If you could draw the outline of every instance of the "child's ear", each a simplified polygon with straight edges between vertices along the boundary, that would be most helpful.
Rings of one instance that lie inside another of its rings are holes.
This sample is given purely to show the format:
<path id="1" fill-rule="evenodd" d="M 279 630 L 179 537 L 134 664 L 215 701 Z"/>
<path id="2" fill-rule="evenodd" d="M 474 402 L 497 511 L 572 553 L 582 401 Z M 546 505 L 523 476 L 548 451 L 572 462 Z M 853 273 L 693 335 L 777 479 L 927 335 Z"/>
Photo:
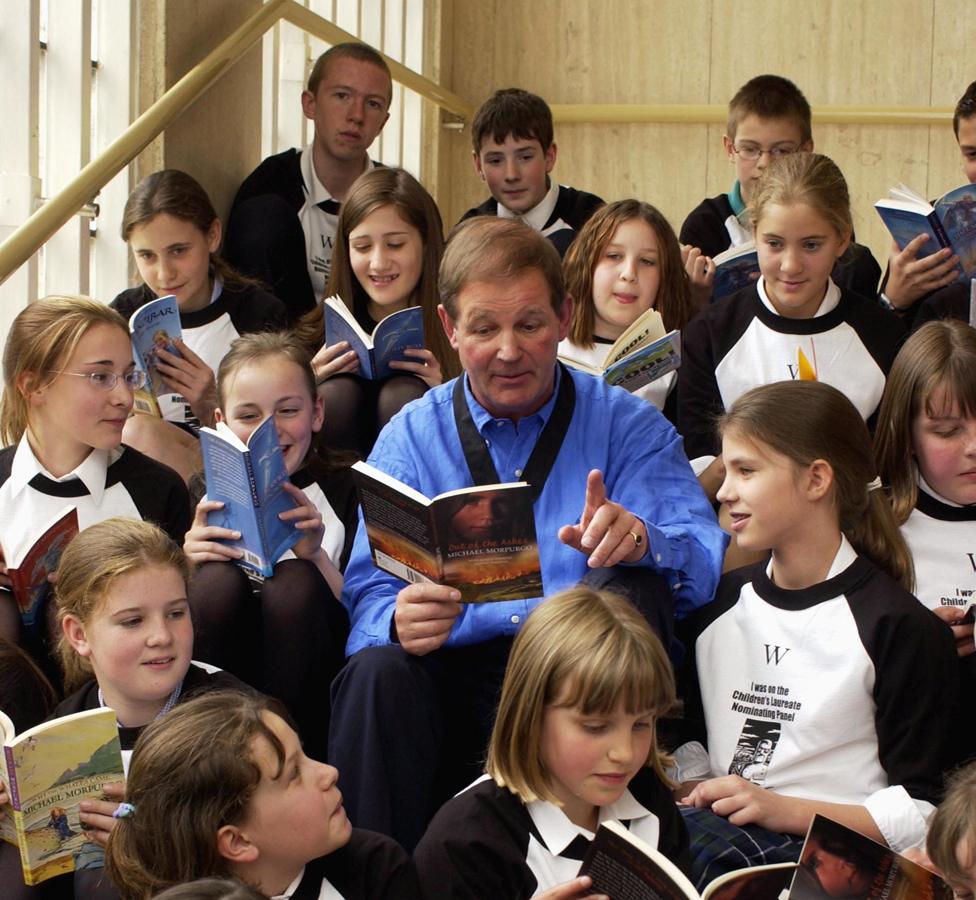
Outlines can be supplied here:
<path id="1" fill-rule="evenodd" d="M 313 409 L 313 415 L 311 427 L 314 434 L 320 431 L 324 422 L 324 404 L 322 396 L 316 391 L 315 399 Z"/>
<path id="2" fill-rule="evenodd" d="M 91 657 L 91 650 L 88 642 L 83 624 L 73 615 L 69 614 L 64 616 L 61 623 L 61 628 L 65 638 L 78 655 L 85 658 Z"/>
<path id="3" fill-rule="evenodd" d="M 224 421 L 224 416 L 220 408 L 218 407 L 214 409 L 214 420 L 215 424 Z"/>
<path id="4" fill-rule="evenodd" d="M 557 145 L 553 141 L 545 152 L 546 170 L 547 174 L 551 172 L 555 164 L 557 155 Z"/>
<path id="5" fill-rule="evenodd" d="M 727 135 L 723 135 L 723 145 L 726 153 L 730 161 L 734 163 L 735 159 L 734 148 L 734 140 Z"/>
<path id="6" fill-rule="evenodd" d="M 39 380 L 35 372 L 24 370 L 16 379 L 16 389 L 25 399 L 29 404 L 34 399 L 33 395 L 39 391 L 38 384 Z"/>
<path id="7" fill-rule="evenodd" d="M 822 459 L 816 459 L 808 466 L 805 476 L 806 481 L 805 488 L 809 500 L 818 500 L 827 495 L 834 483 L 834 476 L 833 469 L 830 463 Z"/>
<path id="8" fill-rule="evenodd" d="M 485 177 L 479 153 L 473 150 L 472 155 L 473 163 L 477 176 L 485 181 Z"/>
<path id="9" fill-rule="evenodd" d="M 247 837 L 245 833 L 236 825 L 224 825 L 217 831 L 216 842 L 219 854 L 233 865 L 252 863 L 258 859 L 259 850 Z"/>
<path id="10" fill-rule="evenodd" d="M 215 218 L 211 224 L 206 234 L 208 249 L 211 254 L 216 253 L 220 245 L 222 236 L 222 224 L 219 218 Z"/>

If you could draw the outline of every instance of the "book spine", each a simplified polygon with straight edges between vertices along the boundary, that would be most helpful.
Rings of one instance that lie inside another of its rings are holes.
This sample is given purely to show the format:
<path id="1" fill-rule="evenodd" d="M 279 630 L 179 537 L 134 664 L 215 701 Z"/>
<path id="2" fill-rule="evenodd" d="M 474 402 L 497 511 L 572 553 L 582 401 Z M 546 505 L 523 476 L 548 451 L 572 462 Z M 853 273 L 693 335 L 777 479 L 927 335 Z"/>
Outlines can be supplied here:
<path id="1" fill-rule="evenodd" d="M 263 558 L 267 559 L 269 552 L 266 530 L 263 517 L 258 511 L 262 508 L 262 504 L 254 472 L 251 452 L 244 452 L 244 459 L 252 501 L 255 512 L 255 520 L 257 524 L 261 542 L 261 554 Z"/>
<path id="2" fill-rule="evenodd" d="M 944 226 L 937 212 L 933 211 L 928 217 L 936 236 L 942 247 L 953 247 Z"/>
<path id="3" fill-rule="evenodd" d="M 20 811 L 21 807 L 12 747 L 4 746 L 6 769 L 8 780 L 8 791 L 10 795 L 10 801 L 15 811 Z"/>

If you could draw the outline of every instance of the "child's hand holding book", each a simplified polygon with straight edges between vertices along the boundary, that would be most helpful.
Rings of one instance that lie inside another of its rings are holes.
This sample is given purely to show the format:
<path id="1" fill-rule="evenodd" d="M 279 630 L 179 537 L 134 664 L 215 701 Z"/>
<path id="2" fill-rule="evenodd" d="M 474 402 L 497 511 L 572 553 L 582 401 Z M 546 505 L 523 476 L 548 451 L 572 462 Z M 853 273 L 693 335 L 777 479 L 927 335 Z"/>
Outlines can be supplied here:
<path id="1" fill-rule="evenodd" d="M 109 799 L 103 800 L 82 800 L 79 805 L 79 819 L 85 827 L 88 840 L 105 849 L 109 835 L 116 822 L 120 803 L 124 800 L 125 783 L 120 781 L 107 783 L 102 786 L 102 793 Z"/>

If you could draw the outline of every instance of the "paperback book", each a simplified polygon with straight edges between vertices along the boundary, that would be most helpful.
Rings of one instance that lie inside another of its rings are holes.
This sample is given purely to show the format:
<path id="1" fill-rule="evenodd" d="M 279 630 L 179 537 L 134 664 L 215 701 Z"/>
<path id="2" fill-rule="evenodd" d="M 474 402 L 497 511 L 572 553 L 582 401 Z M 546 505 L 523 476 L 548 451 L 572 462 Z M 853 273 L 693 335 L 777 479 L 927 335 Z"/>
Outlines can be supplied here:
<path id="1" fill-rule="evenodd" d="M 16 735 L 10 718 L 0 711 L 0 737 L 3 747 L 2 773 L 8 796 L 0 823 L 0 838 L 19 848 L 25 884 L 35 885 L 54 876 L 70 872 L 94 862 L 101 864 L 101 849 L 87 841 L 85 827 L 79 820 L 79 802 L 84 799 L 110 799 L 102 793 L 103 784 L 124 780 L 123 767 L 115 712 L 108 707 L 80 712 L 47 722 Z"/>
<path id="2" fill-rule="evenodd" d="M 922 258 L 949 246 L 959 258 L 959 279 L 976 277 L 976 185 L 966 184 L 949 192 L 931 204 L 910 188 L 902 184 L 889 190 L 889 197 L 876 202 L 875 207 L 898 246 L 902 249 L 922 232 L 930 236 L 919 253 Z"/>
<path id="3" fill-rule="evenodd" d="M 531 486 L 523 482 L 464 488 L 430 498 L 364 462 L 358 462 L 352 467 L 375 566 L 405 581 L 437 583 L 457 588 L 466 603 L 536 598 L 544 595 L 536 536 Z"/>
<path id="4" fill-rule="evenodd" d="M 397 372 L 388 365 L 392 361 L 408 361 L 412 359 L 403 352 L 409 348 L 424 348 L 423 312 L 420 306 L 410 307 L 390 314 L 377 325 L 371 337 L 364 331 L 344 302 L 338 296 L 325 299 L 323 307 L 325 326 L 325 345 L 330 346 L 345 341 L 356 353 L 359 360 L 359 375 L 365 379 L 380 380 Z"/>
<path id="5" fill-rule="evenodd" d="M 749 241 L 744 244 L 730 248 L 714 257 L 714 262 L 716 269 L 712 292 L 712 303 L 753 284 L 758 280 L 760 273 L 757 250 L 753 241 Z"/>
<path id="6" fill-rule="evenodd" d="M 146 374 L 146 382 L 143 388 L 134 393 L 134 411 L 160 417 L 159 397 L 173 393 L 166 386 L 157 368 L 157 352 L 161 349 L 178 357 L 182 355 L 173 341 L 182 337 L 179 312 L 175 296 L 167 295 L 145 304 L 135 311 L 128 320 L 136 366 Z"/>
<path id="7" fill-rule="evenodd" d="M 240 565 L 263 577 L 271 576 L 276 561 L 302 537 L 291 523 L 281 521 L 278 514 L 295 508 L 295 504 L 284 488 L 288 475 L 279 443 L 274 417 L 268 417 L 250 436 L 246 443 L 241 441 L 224 422 L 218 422 L 215 428 L 203 427 L 200 434 L 208 499 L 223 502 L 224 508 L 208 513 L 208 524 L 239 531 L 242 538 L 227 543 L 243 552 Z"/>
<path id="8" fill-rule="evenodd" d="M 602 378 L 609 383 L 633 392 L 679 367 L 681 360 L 681 348 L 680 333 L 676 330 L 665 333 L 660 313 L 652 309 L 642 314 L 617 340 L 611 347 L 602 367 L 597 367 L 566 353 L 560 355 L 560 359 L 570 366 Z"/>
<path id="9" fill-rule="evenodd" d="M 7 574 L 11 580 L 13 594 L 25 628 L 31 632 L 37 631 L 43 623 L 44 612 L 52 592 L 52 585 L 48 577 L 56 571 L 62 552 L 79 530 L 76 506 L 72 506 L 57 514 L 53 520 L 44 526 L 39 536 L 10 554 L 4 547 L 4 558 L 8 564 Z"/>

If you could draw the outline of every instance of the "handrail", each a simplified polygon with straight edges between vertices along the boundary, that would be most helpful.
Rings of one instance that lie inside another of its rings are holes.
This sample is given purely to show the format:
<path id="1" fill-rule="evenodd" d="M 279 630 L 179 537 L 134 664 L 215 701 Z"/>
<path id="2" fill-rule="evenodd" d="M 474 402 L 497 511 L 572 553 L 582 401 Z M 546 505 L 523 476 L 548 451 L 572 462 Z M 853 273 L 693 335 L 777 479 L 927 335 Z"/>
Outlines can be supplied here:
<path id="1" fill-rule="evenodd" d="M 331 44 L 360 39 L 292 0 L 268 0 L 265 4 L 168 90 L 127 128 L 123 134 L 83 168 L 80 173 L 59 192 L 39 208 L 0 245 L 0 285 L 22 265 L 83 206 L 91 202 L 96 193 L 133 159 L 275 24 L 282 18 Z M 466 101 L 392 59 L 384 56 L 395 80 L 458 116 L 468 120 L 474 110 Z"/>
<path id="2" fill-rule="evenodd" d="M 725 124 L 729 115 L 725 105 L 627 105 L 621 104 L 589 105 L 575 104 L 571 105 L 551 105 L 554 121 L 558 123 L 575 124 L 682 123 L 686 124 L 715 123 Z M 822 106 L 813 109 L 813 121 L 818 124 L 915 125 L 943 125 L 952 121 L 953 107 L 877 107 L 851 106 Z"/>

